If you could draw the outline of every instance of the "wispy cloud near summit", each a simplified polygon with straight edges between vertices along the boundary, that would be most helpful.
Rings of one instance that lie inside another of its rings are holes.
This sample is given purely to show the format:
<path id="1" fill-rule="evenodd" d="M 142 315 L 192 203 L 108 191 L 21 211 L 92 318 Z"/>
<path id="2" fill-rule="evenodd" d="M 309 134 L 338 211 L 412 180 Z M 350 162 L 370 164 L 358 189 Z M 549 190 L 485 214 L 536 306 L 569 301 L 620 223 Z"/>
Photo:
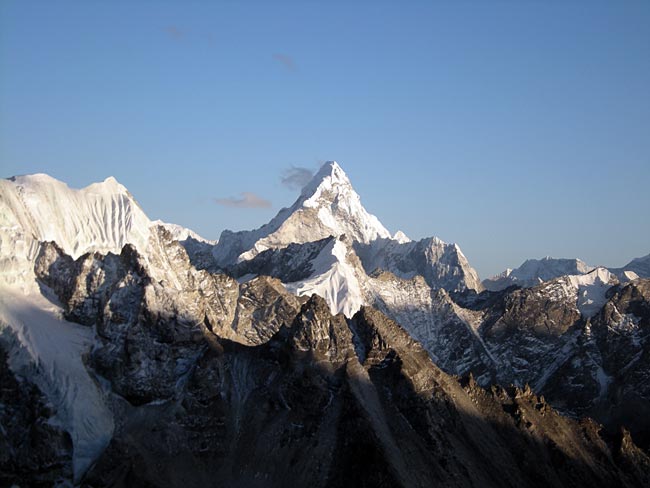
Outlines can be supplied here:
<path id="1" fill-rule="evenodd" d="M 314 172 L 308 168 L 293 166 L 292 167 L 283 171 L 281 178 L 282 185 L 293 190 L 300 190 L 310 181 L 313 176 Z"/>
<path id="2" fill-rule="evenodd" d="M 228 207 L 237 208 L 270 208 L 272 205 L 270 201 L 266 200 L 251 192 L 242 192 L 240 198 L 231 197 L 225 198 L 214 198 L 213 201 L 217 204 Z"/>

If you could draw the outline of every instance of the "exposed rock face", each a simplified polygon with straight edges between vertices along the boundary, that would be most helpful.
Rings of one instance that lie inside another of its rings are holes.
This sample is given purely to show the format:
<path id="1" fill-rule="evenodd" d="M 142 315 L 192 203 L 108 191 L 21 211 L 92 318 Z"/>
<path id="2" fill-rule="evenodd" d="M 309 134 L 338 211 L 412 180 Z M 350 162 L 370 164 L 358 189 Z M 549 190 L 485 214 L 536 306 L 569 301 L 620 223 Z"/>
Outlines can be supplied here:
<path id="1" fill-rule="evenodd" d="M 261 344 L 267 342 L 285 323 L 290 323 L 306 297 L 300 298 L 288 293 L 279 280 L 265 276 L 261 276 L 240 285 L 236 313 L 231 327 L 239 335 L 244 337 L 247 344 Z"/>
<path id="2" fill-rule="evenodd" d="M 646 416 L 637 413 L 650 411 L 650 355 L 649 329 L 650 319 L 650 280 L 639 280 L 610 288 L 606 302 L 599 313 L 592 317 L 586 317 L 580 313 L 575 290 L 568 286 L 569 278 L 563 277 L 529 289 L 512 289 L 496 294 L 487 292 L 470 306 L 481 315 L 474 315 L 476 327 L 493 363 L 496 374 L 492 377 L 480 376 L 479 381 L 484 385 L 492 383 L 523 385 L 529 383 L 535 391 L 544 395 L 555 408 L 574 416 L 591 416 L 602 422 L 613 432 L 618 431 L 621 425 L 627 426 L 639 444 L 647 447 L 650 440 L 650 427 Z M 469 369 L 479 374 L 484 371 L 484 362 L 474 360 Z"/>
<path id="3" fill-rule="evenodd" d="M 94 486 L 203 486 L 215 483 L 228 486 L 286 486 L 287 480 L 294 486 L 432 486 L 537 486 L 542 479 L 546 486 L 641 486 L 639 466 L 647 462 L 647 456 L 632 444 L 615 452 L 599 436 L 596 424 L 582 425 L 560 416 L 530 391 L 494 389 L 488 393 L 471 380 L 463 385 L 434 366 L 425 350 L 396 324 L 375 310 L 363 308 L 349 324 L 342 315 L 331 317 L 328 304 L 315 295 L 304 305 L 290 327 L 283 328 L 265 344 L 253 347 L 221 340 L 222 349 L 206 348 L 175 397 L 162 404 L 131 408 L 108 450 L 87 476 L 86 482 Z"/>
<path id="4" fill-rule="evenodd" d="M 443 369 L 454 374 L 463 375 L 473 371 L 475 375 L 484 378 L 487 385 L 496 375 L 496 366 L 472 322 L 468 317 L 472 313 L 459 307 L 444 289 L 432 290 L 420 275 L 410 279 L 402 279 L 388 272 L 375 272 L 367 282 L 368 289 L 367 302 L 400 324 L 418 341 L 422 344 L 436 364 Z"/>
<path id="5" fill-rule="evenodd" d="M 430 287 L 434 289 L 442 288 L 450 292 L 462 292 L 468 290 L 481 291 L 483 287 L 477 274 L 456 244 L 448 244 L 435 237 L 423 239 L 417 242 L 412 241 L 402 242 L 392 239 L 382 239 L 369 244 L 355 243 L 355 248 L 360 257 L 366 272 L 370 274 L 377 270 L 389 271 L 397 276 L 408 279 L 416 275 L 422 276 Z"/>
<path id="6" fill-rule="evenodd" d="M 0 293 L 0 328 L 17 338 L 1 365 L 0 482 L 50 485 L 63 479 L 87 486 L 286 486 L 288 479 L 295 486 L 647 486 L 650 406 L 650 281 L 598 268 L 566 276 L 544 275 L 537 286 L 479 293 L 482 285 L 458 247 L 433 238 L 414 242 L 399 232 L 392 238 L 375 217 L 367 213 L 340 167 L 328 163 L 293 205 L 257 231 L 225 234 L 216 246 L 172 225 L 150 223 L 125 189 L 111 179 L 78 192 L 42 175 L 0 184 Z M 72 228 L 48 227 L 49 216 L 62 220 L 57 197 L 74 211 Z M 564 418 L 548 405 L 574 417 L 589 415 L 606 424 L 603 433 L 593 421 Z M 11 363 L 19 346 L 24 349 L 25 375 Z M 460 381 L 448 374 L 473 375 Z M 633 262 L 642 273 L 644 259 Z M 20 289 L 4 287 L 22 280 Z"/>
<path id="7" fill-rule="evenodd" d="M 293 243 L 284 248 L 266 250 L 260 253 L 253 259 L 240 262 L 232 266 L 228 267 L 228 271 L 236 277 L 264 275 L 276 277 L 284 283 L 290 283 L 308 279 L 314 272 L 314 261 L 327 245 L 333 241 L 336 237 L 327 237 L 327 238 L 304 244 L 297 244 Z"/>
<path id="8" fill-rule="evenodd" d="M 596 487 L 610 480 L 616 484 L 618 475 L 613 475 L 607 459 L 609 450 L 597 434 L 597 427 L 592 424 L 590 433 L 582 426 L 557 414 L 528 388 L 506 390 L 496 387 L 486 392 L 470 378 L 461 390 L 457 382 L 440 371 L 432 364 L 425 351 L 412 341 L 404 331 L 377 311 L 365 309 L 353 320 L 353 329 L 366 328 L 364 344 L 375 344 L 363 366 L 371 365 L 369 374 L 378 391 L 392 392 L 384 404 L 396 407 L 401 415 L 391 415 L 389 423 L 404 418 L 409 424 L 393 431 L 407 433 L 407 439 L 416 433 L 437 454 L 424 463 L 434 467 L 437 459 L 441 486 L 464 485 L 455 481 L 469 475 L 474 486 L 534 486 L 541 480 L 548 486 L 586 485 L 593 482 Z M 640 483 L 633 473 L 628 479 L 633 484 Z M 409 390 L 417 394 L 416 398 L 408 394 Z M 427 479 L 437 479 L 432 472 Z M 400 445 L 404 450 L 404 440 L 400 439 Z"/>
<path id="9" fill-rule="evenodd" d="M 626 318 L 598 319 L 599 311 L 608 300 L 606 294 L 618 281 L 609 271 L 599 268 L 580 275 L 564 276 L 546 281 L 532 288 L 513 288 L 493 293 L 473 294 L 471 289 L 453 293 L 431 285 L 438 279 L 426 273 L 435 269 L 435 265 L 423 263 L 421 273 L 415 264 L 421 255 L 420 243 L 385 241 L 386 252 L 377 244 L 363 245 L 344 239 L 329 238 L 304 245 L 295 244 L 283 249 L 264 251 L 251 260 L 241 262 L 229 269 L 237 276 L 267 273 L 277 277 L 296 293 L 318 293 L 326 298 L 333 312 L 355 310 L 364 304 L 372 305 L 399 323 L 424 346 L 435 363 L 448 373 L 463 375 L 472 372 L 481 385 L 531 385 L 564 413 L 576 416 L 593 415 L 613 431 L 626 424 L 643 445 L 647 445 L 647 425 L 634 418 L 638 407 L 646 411 L 648 395 L 642 379 L 649 375 L 650 367 L 642 360 L 635 360 L 635 375 L 622 376 L 616 373 L 638 355 L 647 355 L 648 345 L 644 335 L 639 335 L 638 322 L 645 312 L 637 308 L 638 315 L 622 313 Z M 609 328 L 617 329 L 621 320 L 636 331 L 624 342 L 617 333 L 605 333 Z M 628 378 L 633 379 L 633 386 L 624 386 L 626 402 L 614 393 L 622 388 Z M 615 365 L 609 357 L 617 343 L 618 361 Z M 346 250 L 337 254 L 327 248 L 335 243 Z M 466 273 L 460 283 L 472 283 Z M 328 253 L 336 257 L 329 262 L 324 259 Z M 449 245 L 441 244 L 439 249 L 450 249 Z M 395 269 L 398 274 L 390 272 L 384 268 Z"/>
<path id="10" fill-rule="evenodd" d="M 167 241 L 160 255 L 143 258 L 129 245 L 118 255 L 84 255 L 73 261 L 53 244 L 43 244 L 35 269 L 42 283 L 52 289 L 63 303 L 66 316 L 97 328 L 98 341 L 88 358 L 89 366 L 110 384 L 115 425 L 113 439 L 81 482 L 90 486 L 212 486 L 217 481 L 224 486 L 285 486 L 289 479 L 293 486 L 432 486 L 537 486 L 542 479 L 546 486 L 642 486 L 647 456 L 630 438 L 607 443 L 599 437 L 597 425 L 587 427 L 559 415 L 529 390 L 482 389 L 471 379 L 462 384 L 433 365 L 429 352 L 401 327 L 376 309 L 364 307 L 351 319 L 331 314 L 329 304 L 317 295 L 301 300 L 285 291 L 278 279 L 259 277 L 240 285 L 232 278 L 193 269 L 182 247 Z M 618 300 L 636 311 L 640 291 L 621 290 Z M 460 314 L 459 308 L 443 290 L 438 291 L 450 314 Z M 511 298 L 513 305 L 535 301 Z M 165 230 L 159 230 L 159 239 L 166 241 Z M 423 291 L 430 287 L 419 277 Z"/>
<path id="11" fill-rule="evenodd" d="M 145 260 L 128 244 L 119 255 L 86 254 L 73 261 L 53 243 L 44 243 L 36 261 L 35 271 L 40 280 L 55 291 L 63 304 L 66 318 L 84 324 L 95 324 L 101 343 L 92 351 L 91 362 L 101 375 L 110 379 L 114 389 L 135 405 L 172 397 L 179 376 L 183 375 L 206 346 L 204 339 L 217 336 L 248 344 L 264 342 L 281 327 L 286 319 L 291 321 L 300 306 L 300 300 L 286 291 L 276 279 L 261 277 L 240 286 L 235 280 L 224 275 L 212 275 L 205 271 L 198 271 L 192 267 L 182 246 L 168 239 L 161 253 Z M 159 228 L 161 238 L 170 238 L 166 230 Z M 160 279 L 154 280 L 152 272 Z"/>
<path id="12" fill-rule="evenodd" d="M 639 413 L 650 411 L 650 280 L 638 280 L 612 290 L 611 297 L 599 315 L 594 318 L 591 324 L 592 340 L 593 347 L 599 352 L 602 363 L 602 370 L 608 375 L 598 400 L 586 413 L 600 419 L 611 427 L 623 424 L 632 431 L 638 442 L 646 448 L 650 448 L 650 417 Z"/>

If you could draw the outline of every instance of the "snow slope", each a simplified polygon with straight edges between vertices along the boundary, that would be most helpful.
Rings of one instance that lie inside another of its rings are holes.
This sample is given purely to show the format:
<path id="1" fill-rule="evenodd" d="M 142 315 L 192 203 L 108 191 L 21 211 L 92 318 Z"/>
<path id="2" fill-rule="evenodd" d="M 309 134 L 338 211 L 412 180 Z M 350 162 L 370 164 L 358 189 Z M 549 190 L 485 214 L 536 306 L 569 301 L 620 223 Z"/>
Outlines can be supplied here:
<path id="1" fill-rule="evenodd" d="M 161 226 L 167 230 L 171 235 L 173 239 L 180 242 L 185 240 L 192 239 L 201 243 L 214 245 L 218 242 L 210 240 L 204 238 L 192 230 L 177 224 L 169 223 L 159 220 L 151 221 L 151 226 Z"/>
<path id="2" fill-rule="evenodd" d="M 345 239 L 336 239 L 329 242 L 311 263 L 313 271 L 312 275 L 305 280 L 284 284 L 288 291 L 301 296 L 309 296 L 316 294 L 324 298 L 330 307 L 332 314 L 343 313 L 346 317 L 351 317 L 366 303 L 362 293 L 359 281 L 360 266 L 354 264 L 355 253 L 346 245 Z"/>
<path id="3" fill-rule="evenodd" d="M 582 275 L 573 275 L 567 277 L 572 286 L 577 290 L 577 306 L 582 316 L 587 317 L 591 317 L 598 313 L 607 301 L 607 290 L 619 282 L 615 275 L 605 268 L 596 268 L 590 272 Z"/>
<path id="4" fill-rule="evenodd" d="M 623 281 L 632 280 L 638 278 L 650 278 L 650 253 L 648 255 L 634 259 L 621 268 L 610 268 L 610 271 L 615 274 Z"/>
<path id="5" fill-rule="evenodd" d="M 149 240 L 151 223 L 129 192 L 112 177 L 79 190 L 69 188 L 66 184 L 43 173 L 0 180 L 0 282 L 10 283 L 31 282 L 31 274 L 40 241 L 56 241 L 66 252 L 75 258 L 88 251 L 111 252 L 118 253 L 125 244 L 130 243 L 141 249 L 145 249 Z"/>
<path id="6" fill-rule="evenodd" d="M 84 365 L 83 356 L 90 351 L 95 338 L 93 329 L 65 321 L 61 316 L 61 309 L 38 292 L 26 293 L 0 284 L 0 339 L 9 353 L 9 363 L 12 370 L 19 375 L 28 377 L 39 386 L 55 408 L 57 424 L 70 433 L 74 447 L 73 464 L 75 476 L 77 480 L 110 442 L 113 432 L 113 418 L 101 390 Z"/>

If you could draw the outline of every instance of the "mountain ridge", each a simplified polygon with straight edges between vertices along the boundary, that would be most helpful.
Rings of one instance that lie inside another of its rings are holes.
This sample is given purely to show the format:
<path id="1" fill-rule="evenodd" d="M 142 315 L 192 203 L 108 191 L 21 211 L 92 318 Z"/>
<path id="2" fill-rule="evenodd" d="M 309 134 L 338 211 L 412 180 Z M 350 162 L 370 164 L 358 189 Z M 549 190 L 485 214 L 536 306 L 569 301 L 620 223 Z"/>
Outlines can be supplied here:
<path id="1" fill-rule="evenodd" d="M 422 420 L 418 408 L 457 421 L 470 404 L 482 432 L 495 434 L 488 418 L 498 418 L 511 435 L 497 428 L 494 446 L 507 451 L 499 436 L 518 438 L 527 428 L 520 415 L 534 416 L 536 424 L 565 454 L 573 451 L 554 432 L 552 422 L 562 422 L 577 435 L 578 425 L 549 413 L 551 406 L 572 417 L 592 416 L 606 426 L 602 439 L 594 426 L 585 443 L 608 456 L 629 456 L 631 473 L 616 465 L 583 473 L 591 481 L 620 478 L 637 487 L 644 483 L 634 469 L 648 464 L 643 449 L 650 448 L 650 424 L 637 413 L 650 410 L 650 281 L 572 260 L 574 274 L 544 275 L 534 266 L 535 285 L 486 292 L 459 247 L 432 237 L 413 242 L 399 231 L 392 237 L 376 218 L 370 218 L 341 167 L 329 162 L 290 208 L 279 211 L 274 224 L 246 233 L 225 233 L 217 243 L 207 241 L 179 226 L 148 220 L 128 191 L 113 178 L 76 191 L 44 174 L 0 181 L 0 350 L 4 351 L 9 374 L 17 375 L 33 387 L 20 394 L 56 407 L 54 413 L 41 409 L 41 422 L 55 422 L 57 429 L 30 430 L 30 424 L 11 424 L 12 432 L 51 439 L 56 450 L 46 453 L 77 481 L 88 475 L 99 486 L 123 472 L 143 483 L 167 483 L 152 473 L 137 473 L 120 452 L 133 448 L 148 468 L 156 462 L 143 450 L 159 432 L 172 433 L 153 419 L 161 412 L 187 451 L 200 460 L 195 445 L 235 463 L 236 453 L 216 439 L 237 440 L 244 412 L 250 420 L 277 411 L 288 424 L 274 424 L 269 440 L 303 438 L 296 431 L 318 431 L 343 440 L 343 452 L 359 452 L 345 432 L 357 430 L 370 439 L 367 448 L 391 467 L 386 471 L 371 463 L 381 479 L 417 487 L 397 439 L 385 426 L 398 431 L 417 424 L 435 437 L 404 437 L 421 463 L 464 463 L 430 447 L 449 441 L 490 474 L 490 481 L 457 468 L 458 487 L 481 480 L 489 486 L 497 479 L 480 451 L 446 435 L 438 424 Z M 328 404 L 349 412 L 358 424 L 342 422 L 339 434 L 312 420 L 324 413 L 339 418 Z M 157 453 L 182 473 L 191 473 L 180 453 L 162 448 Z M 332 455 L 337 479 L 351 474 L 342 458 Z M 445 401 L 420 402 L 441 387 Z M 535 483 L 505 461 L 521 484 Z M 603 441 L 618 437 L 622 425 L 628 427 L 616 448 Z M 542 449 L 543 470 L 558 468 Z M 641 273 L 648 256 L 631 261 Z M 320 469 L 293 453 L 308 470 Z M 244 463 L 239 466 L 248 477 L 255 468 Z M 459 387 L 449 374 L 468 378 Z M 140 419 L 154 430 L 139 431 Z M 429 475 L 449 479 L 437 468 Z M 341 372 L 343 363 L 351 367 L 348 377 Z M 0 455 L 0 481 L 6 465 Z M 412 393 L 406 385 L 421 385 Z M 259 383 L 251 371 L 266 379 Z M 70 204 L 69 216 L 60 212 Z"/>

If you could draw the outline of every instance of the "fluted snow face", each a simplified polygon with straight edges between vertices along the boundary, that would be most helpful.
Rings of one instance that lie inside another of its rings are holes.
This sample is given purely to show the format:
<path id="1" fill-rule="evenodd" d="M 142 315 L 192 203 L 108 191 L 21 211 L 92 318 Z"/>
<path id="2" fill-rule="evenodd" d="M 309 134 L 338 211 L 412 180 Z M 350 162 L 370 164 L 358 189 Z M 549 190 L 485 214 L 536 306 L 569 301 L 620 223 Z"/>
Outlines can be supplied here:
<path id="1" fill-rule="evenodd" d="M 87 251 L 114 252 L 118 253 L 125 244 L 130 243 L 141 249 L 146 248 L 150 233 L 150 221 L 126 189 L 112 177 L 79 190 L 69 188 L 66 184 L 44 174 L 37 174 L 0 180 L 0 282 L 17 283 L 25 280 L 31 272 L 40 241 L 54 241 L 67 253 L 76 258 Z"/>

